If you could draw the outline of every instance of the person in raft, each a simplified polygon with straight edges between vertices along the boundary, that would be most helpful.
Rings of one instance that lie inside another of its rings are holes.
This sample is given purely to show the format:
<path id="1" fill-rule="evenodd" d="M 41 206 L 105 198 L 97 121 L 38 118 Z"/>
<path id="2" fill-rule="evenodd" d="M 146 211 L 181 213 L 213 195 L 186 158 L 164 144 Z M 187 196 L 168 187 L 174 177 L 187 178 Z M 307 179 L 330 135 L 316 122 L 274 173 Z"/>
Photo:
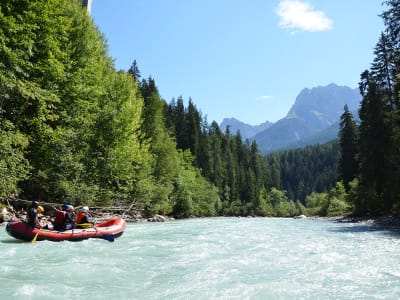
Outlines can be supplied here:
<path id="1" fill-rule="evenodd" d="M 65 230 L 72 229 L 75 227 L 75 215 L 74 208 L 73 206 L 68 204 L 64 204 L 61 210 L 56 209 L 55 212 L 55 219 L 53 223 L 55 231 L 56 230 L 61 231 Z"/>
<path id="2" fill-rule="evenodd" d="M 44 212 L 44 208 L 42 206 L 41 207 L 37 201 L 33 201 L 30 206 L 28 211 L 27 220 L 28 225 L 33 228 L 42 228 L 38 216 L 39 212 L 40 214 Z"/>
<path id="3" fill-rule="evenodd" d="M 87 206 L 85 206 L 81 208 L 77 216 L 76 221 L 76 227 L 79 228 L 86 228 L 94 226 L 92 225 L 94 224 L 89 221 L 89 207 Z"/>
<path id="4" fill-rule="evenodd" d="M 66 216 L 66 225 L 65 227 L 68 231 L 68 229 L 72 229 L 75 228 L 76 220 L 76 214 L 73 206 L 69 204 Z"/>

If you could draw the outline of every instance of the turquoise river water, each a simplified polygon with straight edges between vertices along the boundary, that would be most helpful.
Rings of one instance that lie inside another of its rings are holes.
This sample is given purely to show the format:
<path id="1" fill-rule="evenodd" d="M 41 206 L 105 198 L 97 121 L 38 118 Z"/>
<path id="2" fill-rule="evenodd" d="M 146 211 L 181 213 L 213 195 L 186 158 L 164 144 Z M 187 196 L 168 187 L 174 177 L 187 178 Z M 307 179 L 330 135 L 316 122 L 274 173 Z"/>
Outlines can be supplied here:
<path id="1" fill-rule="evenodd" d="M 19 242 L 8 236 L 4 226 L 0 226 L 0 299 L 400 299 L 400 233 L 375 226 L 305 219 L 257 218 L 206 218 L 174 221 L 163 223 L 139 223 L 129 224 L 124 234 L 112 243 L 105 240 L 95 239 L 78 242 L 51 242 L 41 241 L 33 244 Z"/>

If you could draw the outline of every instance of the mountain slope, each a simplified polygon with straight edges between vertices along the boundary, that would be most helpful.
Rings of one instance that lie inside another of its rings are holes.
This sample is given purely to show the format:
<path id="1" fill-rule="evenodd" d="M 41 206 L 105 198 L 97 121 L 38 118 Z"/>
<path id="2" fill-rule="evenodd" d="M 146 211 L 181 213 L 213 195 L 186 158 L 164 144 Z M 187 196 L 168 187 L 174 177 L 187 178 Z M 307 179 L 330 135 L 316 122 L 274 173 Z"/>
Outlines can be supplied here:
<path id="1" fill-rule="evenodd" d="M 248 139 L 249 139 L 254 136 L 258 133 L 263 131 L 270 127 L 273 123 L 267 121 L 259 125 L 253 126 L 240 121 L 234 118 L 225 118 L 220 125 L 221 131 L 225 131 L 228 126 L 231 133 L 236 134 L 239 130 L 243 140 Z"/>
<path id="2" fill-rule="evenodd" d="M 302 144 L 310 138 L 310 143 L 305 143 L 303 146 L 318 143 L 319 139 L 325 142 L 330 140 L 330 136 L 337 135 L 338 124 L 335 125 L 339 120 L 346 104 L 352 112 L 358 108 L 361 98 L 358 89 L 354 89 L 344 86 L 339 86 L 335 84 L 331 84 L 327 86 L 308 89 L 303 89 L 298 95 L 294 104 L 289 111 L 286 117 L 278 121 L 270 127 L 252 137 L 257 143 L 261 152 L 266 153 L 282 149 L 291 148 L 296 144 Z M 331 125 L 332 129 L 328 130 Z"/>

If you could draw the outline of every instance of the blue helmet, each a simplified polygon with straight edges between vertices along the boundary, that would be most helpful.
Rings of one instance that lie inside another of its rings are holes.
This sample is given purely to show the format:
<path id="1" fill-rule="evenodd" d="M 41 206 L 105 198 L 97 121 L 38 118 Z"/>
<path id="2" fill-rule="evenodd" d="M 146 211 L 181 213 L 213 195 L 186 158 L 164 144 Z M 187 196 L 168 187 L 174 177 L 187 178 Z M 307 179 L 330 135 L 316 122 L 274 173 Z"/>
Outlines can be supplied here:
<path id="1" fill-rule="evenodd" d="M 63 211 L 67 211 L 69 207 L 69 205 L 67 204 L 63 204 L 62 209 Z"/>

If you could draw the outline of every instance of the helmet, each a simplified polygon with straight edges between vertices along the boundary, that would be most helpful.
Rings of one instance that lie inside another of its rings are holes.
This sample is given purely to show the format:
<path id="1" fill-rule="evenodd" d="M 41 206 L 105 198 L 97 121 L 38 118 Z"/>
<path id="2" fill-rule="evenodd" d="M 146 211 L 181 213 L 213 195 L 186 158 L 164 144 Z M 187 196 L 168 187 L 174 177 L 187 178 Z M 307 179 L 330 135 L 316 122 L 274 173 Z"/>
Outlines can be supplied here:
<path id="1" fill-rule="evenodd" d="M 74 207 L 72 205 L 68 205 L 68 210 L 74 210 Z"/>
<path id="2" fill-rule="evenodd" d="M 67 211 L 69 207 L 69 205 L 68 204 L 63 204 L 62 209 L 62 210 Z"/>
<path id="3" fill-rule="evenodd" d="M 44 208 L 43 207 L 39 205 L 37 208 L 37 210 L 39 213 L 43 213 L 44 212 Z"/>
<path id="4" fill-rule="evenodd" d="M 39 202 L 37 201 L 33 201 L 31 204 L 31 205 L 33 208 L 37 208 L 39 204 Z"/>
<path id="5" fill-rule="evenodd" d="M 81 209 L 82 212 L 88 212 L 89 211 L 89 207 L 87 206 L 83 206 Z"/>

